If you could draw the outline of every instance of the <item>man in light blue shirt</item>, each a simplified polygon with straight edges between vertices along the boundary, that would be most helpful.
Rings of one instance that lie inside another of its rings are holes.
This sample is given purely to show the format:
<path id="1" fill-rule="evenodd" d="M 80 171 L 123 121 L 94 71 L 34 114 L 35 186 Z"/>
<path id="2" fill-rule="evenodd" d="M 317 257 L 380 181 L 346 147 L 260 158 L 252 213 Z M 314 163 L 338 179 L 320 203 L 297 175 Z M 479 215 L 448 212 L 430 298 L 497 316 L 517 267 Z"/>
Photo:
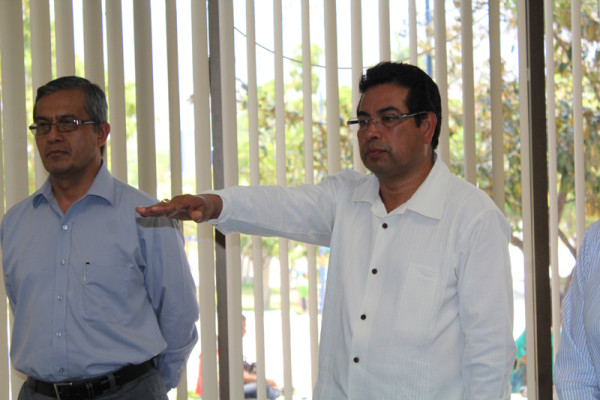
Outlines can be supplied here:
<path id="1" fill-rule="evenodd" d="M 196 322 L 198 315 L 196 291 L 184 250 L 182 234 L 176 222 L 166 218 L 143 219 L 134 211 L 137 204 L 155 204 L 156 199 L 112 177 L 102 159 L 102 152 L 110 130 L 105 94 L 98 86 L 78 77 L 62 77 L 39 88 L 34 109 L 34 124 L 30 126 L 49 178 L 39 190 L 10 209 L 4 217 L 0 231 L 5 283 L 14 319 L 10 354 L 13 367 L 29 377 L 19 395 L 19 400 L 56 398 L 63 399 L 167 399 L 166 392 L 177 385 L 188 357 L 197 340 Z"/>

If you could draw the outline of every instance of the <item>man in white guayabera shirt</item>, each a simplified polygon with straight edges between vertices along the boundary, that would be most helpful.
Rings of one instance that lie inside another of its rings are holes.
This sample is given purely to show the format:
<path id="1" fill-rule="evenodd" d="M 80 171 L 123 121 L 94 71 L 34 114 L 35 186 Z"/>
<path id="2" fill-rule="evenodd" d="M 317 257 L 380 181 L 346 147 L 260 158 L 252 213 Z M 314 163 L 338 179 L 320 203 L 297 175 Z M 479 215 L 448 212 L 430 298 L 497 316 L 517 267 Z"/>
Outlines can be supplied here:
<path id="1" fill-rule="evenodd" d="M 454 176 L 436 154 L 442 117 L 439 90 L 430 77 L 417 67 L 400 63 L 385 62 L 368 69 L 360 82 L 361 97 L 356 116 L 347 123 L 356 127 L 362 161 L 372 174 L 344 171 L 317 184 L 292 188 L 267 186 L 235 187 L 199 195 L 184 195 L 154 206 L 137 208 L 142 216 L 163 216 L 209 222 L 225 233 L 236 232 L 267 236 L 278 236 L 331 248 L 321 333 L 318 378 L 314 392 L 314 399 L 486 399 L 504 399 L 510 396 L 509 376 L 517 352 L 512 335 L 513 319 L 512 286 L 508 248 L 510 229 L 503 215 L 487 195 L 472 185 Z"/>

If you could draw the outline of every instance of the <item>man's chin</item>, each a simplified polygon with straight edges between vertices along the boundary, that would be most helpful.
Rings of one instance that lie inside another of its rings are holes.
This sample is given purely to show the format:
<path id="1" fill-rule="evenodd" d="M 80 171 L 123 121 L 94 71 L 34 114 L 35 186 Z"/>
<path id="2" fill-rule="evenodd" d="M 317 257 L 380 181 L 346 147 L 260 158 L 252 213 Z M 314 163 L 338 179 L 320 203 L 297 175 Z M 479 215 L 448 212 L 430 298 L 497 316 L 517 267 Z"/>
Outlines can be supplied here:
<path id="1" fill-rule="evenodd" d="M 363 163 L 368 170 L 375 174 L 384 172 L 389 168 L 382 162 L 380 162 L 369 160 L 366 162 L 363 161 Z"/>
<path id="2" fill-rule="evenodd" d="M 45 168 L 48 173 L 53 176 L 63 176 L 68 175 L 71 171 L 71 166 L 67 165 L 62 165 L 54 163 L 49 163 L 44 165 Z"/>

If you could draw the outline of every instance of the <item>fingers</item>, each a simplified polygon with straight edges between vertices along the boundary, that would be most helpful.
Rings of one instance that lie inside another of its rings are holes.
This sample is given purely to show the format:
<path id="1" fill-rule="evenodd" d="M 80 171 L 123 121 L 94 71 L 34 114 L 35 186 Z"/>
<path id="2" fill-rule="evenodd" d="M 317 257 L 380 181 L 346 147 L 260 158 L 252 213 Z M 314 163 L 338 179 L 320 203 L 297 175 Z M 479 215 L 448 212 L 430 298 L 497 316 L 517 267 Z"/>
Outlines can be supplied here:
<path id="1" fill-rule="evenodd" d="M 166 199 L 154 205 L 146 207 L 136 207 L 136 211 L 143 217 L 167 217 L 182 220 L 192 220 L 198 223 L 206 221 L 212 218 L 216 218 L 220 214 L 222 207 L 222 202 L 220 197 L 216 195 L 179 195 L 170 200 Z"/>
<path id="2" fill-rule="evenodd" d="M 189 212 L 189 219 L 197 223 L 199 223 L 207 221 L 210 218 L 205 217 L 205 213 L 201 211 L 193 210 Z"/>
<path id="3" fill-rule="evenodd" d="M 146 207 L 136 207 L 136 211 L 143 217 L 153 217 L 168 216 L 174 211 L 174 207 L 167 203 L 160 202 L 154 205 Z"/>
<path id="4" fill-rule="evenodd" d="M 196 197 L 189 195 L 183 195 L 181 196 L 177 196 L 170 200 L 165 199 L 154 205 L 146 207 L 136 207 L 136 211 L 143 217 L 165 217 L 174 218 L 180 220 L 188 220 L 193 219 L 189 212 L 190 206 L 190 198 Z"/>

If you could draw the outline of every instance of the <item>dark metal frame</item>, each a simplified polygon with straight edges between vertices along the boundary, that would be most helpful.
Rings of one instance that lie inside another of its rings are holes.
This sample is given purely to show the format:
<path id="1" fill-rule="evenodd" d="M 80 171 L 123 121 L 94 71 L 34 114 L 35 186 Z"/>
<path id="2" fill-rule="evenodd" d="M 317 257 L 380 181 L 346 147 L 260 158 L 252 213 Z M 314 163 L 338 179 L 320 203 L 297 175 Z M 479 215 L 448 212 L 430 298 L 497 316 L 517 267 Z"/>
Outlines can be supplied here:
<path id="1" fill-rule="evenodd" d="M 526 0 L 526 26 L 527 64 L 529 71 L 527 86 L 527 97 L 530 118 L 528 122 L 529 128 L 530 175 L 531 205 L 531 227 L 533 290 L 532 296 L 533 300 L 533 324 L 534 342 L 527 345 L 528 367 L 534 369 L 535 382 L 528 382 L 529 387 L 535 386 L 535 399 L 552 399 L 553 395 L 551 331 L 552 327 L 549 269 L 550 263 L 549 230 L 548 179 L 546 100 L 546 76 L 544 34 L 544 13 L 544 0 Z"/>
<path id="2" fill-rule="evenodd" d="M 208 0 L 209 61 L 210 79 L 210 94 L 213 158 L 213 173 L 214 189 L 224 189 L 224 167 L 222 106 L 220 45 L 219 22 L 219 0 Z M 218 328 L 218 343 L 219 355 L 218 359 L 219 371 L 219 398 L 224 399 L 230 399 L 229 378 L 230 373 L 229 356 L 228 321 L 227 303 L 228 301 L 227 284 L 226 251 L 226 243 L 224 235 L 215 229 L 215 255 Z"/>

